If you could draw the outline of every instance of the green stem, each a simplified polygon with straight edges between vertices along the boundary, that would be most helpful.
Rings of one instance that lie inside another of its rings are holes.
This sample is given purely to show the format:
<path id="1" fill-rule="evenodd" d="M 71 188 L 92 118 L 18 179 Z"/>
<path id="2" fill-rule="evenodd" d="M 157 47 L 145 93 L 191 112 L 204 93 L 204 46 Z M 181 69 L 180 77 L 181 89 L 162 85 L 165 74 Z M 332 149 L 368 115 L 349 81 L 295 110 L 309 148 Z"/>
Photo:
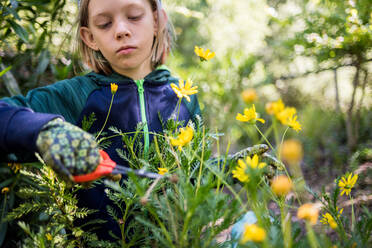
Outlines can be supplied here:
<path id="1" fill-rule="evenodd" d="M 271 133 L 273 129 L 273 125 L 272 125 L 265 131 L 264 136 L 267 137 L 271 134 Z M 258 143 L 260 144 L 261 143 L 265 140 L 264 139 L 262 136 Z"/>
<path id="2" fill-rule="evenodd" d="M 160 219 L 154 210 L 149 206 L 147 208 L 151 214 L 155 219 L 159 225 L 168 242 L 169 242 L 169 246 L 172 247 L 177 248 L 174 245 L 170 235 L 166 228 L 164 224 Z"/>
<path id="3" fill-rule="evenodd" d="M 125 212 L 122 219 L 123 223 L 123 224 L 120 225 L 122 241 L 122 247 L 126 247 L 127 245 L 125 241 L 125 239 L 124 230 L 127 216 L 129 209 L 129 207 L 131 204 L 126 203 L 126 207 Z"/>
<path id="4" fill-rule="evenodd" d="M 288 219 L 286 218 L 288 213 L 286 208 L 285 205 L 284 199 L 283 196 L 280 200 L 280 204 L 279 204 L 281 212 L 281 219 L 282 231 L 284 243 L 284 247 L 289 248 L 293 247 L 292 246 L 291 229 L 291 225 L 290 218 Z"/>
<path id="5" fill-rule="evenodd" d="M 352 205 L 351 203 L 352 209 L 351 214 L 353 215 L 351 216 L 352 218 L 351 230 L 353 233 L 355 225 L 355 220 L 354 205 L 354 201 L 351 195 L 350 193 L 350 198 Z"/>
<path id="6" fill-rule="evenodd" d="M 311 225 L 308 221 L 306 221 L 307 237 L 310 244 L 310 247 L 313 248 L 317 248 L 321 247 L 319 245 L 313 229 Z"/>
<path id="7" fill-rule="evenodd" d="M 204 159 L 205 140 L 205 126 L 203 126 L 202 147 L 202 152 L 200 162 L 199 173 L 198 178 L 196 191 L 195 195 L 197 195 L 199 187 L 200 187 L 201 176 L 202 170 Z"/>
<path id="8" fill-rule="evenodd" d="M 153 139 L 154 139 L 155 149 L 158 156 L 161 164 L 162 164 L 163 168 L 167 168 L 167 167 L 162 157 L 162 153 L 161 155 L 160 150 L 159 148 L 156 136 L 154 136 Z"/>
<path id="9" fill-rule="evenodd" d="M 226 152 L 225 154 L 225 158 L 227 158 L 230 147 L 230 145 L 231 143 L 229 139 L 227 146 Z M 217 185 L 217 189 L 216 191 L 218 194 L 220 186 L 221 182 L 220 178 L 218 178 Z M 225 172 L 226 162 L 227 164 L 227 159 L 225 159 L 223 163 L 222 172 L 223 173 Z M 219 167 L 219 164 L 218 165 Z M 221 190 L 222 192 L 222 189 Z"/>
<path id="10" fill-rule="evenodd" d="M 97 135 L 95 139 L 96 141 L 104 129 L 106 125 L 110 114 L 113 101 L 114 97 L 115 94 L 112 94 L 112 97 L 110 103 L 109 109 L 104 123 L 101 129 Z"/>
<path id="11" fill-rule="evenodd" d="M 273 117 L 272 119 L 274 132 L 275 142 L 276 146 L 280 145 L 279 144 L 279 137 L 277 125 L 277 121 L 276 118 Z"/>
<path id="12" fill-rule="evenodd" d="M 264 139 L 269 146 L 274 152 L 275 150 L 272 146 L 270 142 L 268 141 L 266 137 L 260 130 L 257 126 L 256 124 L 254 125 L 256 129 Z"/>
<path id="13" fill-rule="evenodd" d="M 221 181 L 231 192 L 239 202 L 246 212 L 247 211 L 248 211 L 247 207 L 246 206 L 243 202 L 238 193 L 236 193 L 234 189 L 224 180 L 220 174 L 216 172 L 207 165 L 206 166 L 220 181 L 221 179 Z"/>
<path id="14" fill-rule="evenodd" d="M 278 158 L 281 162 L 281 155 L 280 150 L 283 144 L 286 133 L 288 131 L 289 127 L 287 127 L 284 133 L 283 133 L 281 141 L 279 146 L 278 147 L 277 152 L 278 150 L 277 155 Z"/>

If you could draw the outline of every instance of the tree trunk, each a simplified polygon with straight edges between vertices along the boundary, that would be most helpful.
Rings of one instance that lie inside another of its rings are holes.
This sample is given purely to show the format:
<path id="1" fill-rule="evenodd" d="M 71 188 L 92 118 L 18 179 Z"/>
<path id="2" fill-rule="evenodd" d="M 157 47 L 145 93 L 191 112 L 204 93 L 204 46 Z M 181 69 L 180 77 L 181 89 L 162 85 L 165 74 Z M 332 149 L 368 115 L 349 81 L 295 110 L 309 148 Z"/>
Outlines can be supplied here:
<path id="1" fill-rule="evenodd" d="M 345 121 L 346 122 L 347 142 L 349 152 L 351 152 L 355 149 L 357 142 L 357 138 L 355 134 L 354 124 L 353 117 L 353 108 L 354 110 L 356 92 L 359 85 L 359 83 L 360 65 L 358 63 L 356 66 L 356 70 L 355 75 L 353 81 L 353 90 L 352 94 L 351 101 L 348 108 Z"/>
<path id="2" fill-rule="evenodd" d="M 361 117 L 360 116 L 361 110 L 363 106 L 363 103 L 366 91 L 366 87 L 368 82 L 368 75 L 369 77 L 368 69 L 364 69 L 366 70 L 363 70 L 364 74 L 363 82 L 361 87 L 362 93 L 359 103 L 357 107 L 355 118 L 355 132 L 356 138 L 358 141 L 359 135 L 358 131 L 360 126 L 360 121 Z"/>
<path id="3" fill-rule="evenodd" d="M 334 72 L 335 94 L 335 107 L 337 112 L 340 113 L 341 111 L 339 95 L 338 80 L 337 73 L 337 69 L 334 69 L 333 72 Z"/>

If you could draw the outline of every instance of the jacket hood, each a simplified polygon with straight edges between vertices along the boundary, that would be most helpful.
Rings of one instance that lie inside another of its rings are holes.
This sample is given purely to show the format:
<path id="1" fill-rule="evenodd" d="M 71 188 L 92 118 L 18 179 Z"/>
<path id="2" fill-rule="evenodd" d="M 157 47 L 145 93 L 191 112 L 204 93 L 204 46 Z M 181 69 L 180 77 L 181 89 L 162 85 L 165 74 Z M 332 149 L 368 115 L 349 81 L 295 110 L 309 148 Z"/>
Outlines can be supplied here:
<path id="1" fill-rule="evenodd" d="M 86 76 L 90 78 L 98 84 L 103 85 L 109 85 L 112 83 L 116 83 L 120 84 L 125 83 L 130 83 L 134 82 L 134 80 L 126 76 L 124 76 L 115 72 L 109 75 L 106 75 L 93 72 L 89 72 Z M 164 83 L 170 80 L 174 81 L 178 79 L 176 79 L 172 77 L 170 72 L 168 68 L 164 65 L 158 67 L 144 78 L 146 81 L 150 81 L 154 83 Z"/>

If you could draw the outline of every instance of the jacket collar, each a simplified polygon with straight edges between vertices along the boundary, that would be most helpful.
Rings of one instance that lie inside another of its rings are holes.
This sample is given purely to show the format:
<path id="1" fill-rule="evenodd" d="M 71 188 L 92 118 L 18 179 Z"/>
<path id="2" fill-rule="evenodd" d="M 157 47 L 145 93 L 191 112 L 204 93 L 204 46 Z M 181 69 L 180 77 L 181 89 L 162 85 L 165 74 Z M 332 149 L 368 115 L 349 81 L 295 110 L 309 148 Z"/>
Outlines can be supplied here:
<path id="1" fill-rule="evenodd" d="M 115 72 L 109 75 L 106 75 L 93 72 L 89 72 L 86 76 L 90 78 L 96 82 L 97 84 L 104 85 L 109 85 L 112 83 L 116 83 L 120 84 L 127 83 L 132 83 L 135 81 L 134 80 L 128 77 Z M 153 83 L 163 83 L 167 81 L 171 78 L 171 74 L 169 70 L 165 65 L 161 65 L 147 75 L 144 79 L 145 81 L 149 81 Z"/>

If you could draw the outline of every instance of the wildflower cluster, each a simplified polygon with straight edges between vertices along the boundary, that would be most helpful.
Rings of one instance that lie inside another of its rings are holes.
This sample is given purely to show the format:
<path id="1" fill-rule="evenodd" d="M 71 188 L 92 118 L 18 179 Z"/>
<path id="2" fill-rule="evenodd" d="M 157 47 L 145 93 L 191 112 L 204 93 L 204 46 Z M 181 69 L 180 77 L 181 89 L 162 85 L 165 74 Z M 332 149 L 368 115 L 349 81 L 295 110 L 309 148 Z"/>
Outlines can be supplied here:
<path id="1" fill-rule="evenodd" d="M 296 108 L 292 107 L 286 107 L 280 98 L 278 101 L 274 102 L 270 102 L 266 104 L 266 112 L 270 115 L 271 115 L 275 116 L 277 120 L 278 120 L 284 125 L 286 125 L 298 132 L 302 129 L 301 124 L 298 122 L 296 112 L 297 114 L 297 112 Z"/>

